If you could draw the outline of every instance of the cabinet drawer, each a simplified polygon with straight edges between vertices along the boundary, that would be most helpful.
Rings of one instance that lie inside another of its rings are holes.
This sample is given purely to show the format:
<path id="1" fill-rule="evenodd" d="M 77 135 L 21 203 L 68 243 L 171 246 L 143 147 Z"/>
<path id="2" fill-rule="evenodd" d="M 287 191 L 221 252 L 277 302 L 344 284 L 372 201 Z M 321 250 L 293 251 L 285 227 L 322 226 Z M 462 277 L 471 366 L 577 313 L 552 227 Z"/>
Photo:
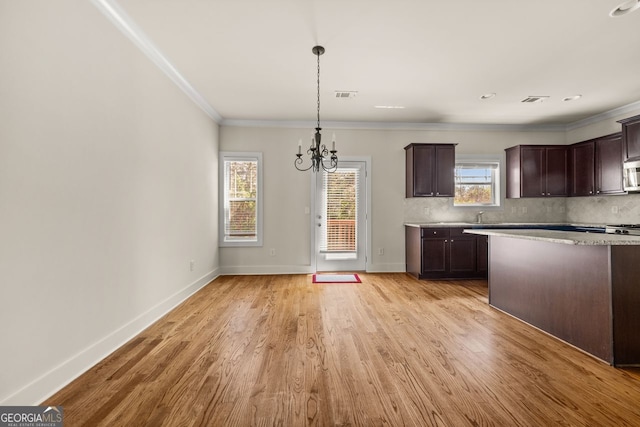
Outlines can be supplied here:
<path id="1" fill-rule="evenodd" d="M 449 236 L 449 229 L 447 228 L 422 228 L 421 231 L 421 237 L 424 238 L 448 238 Z"/>
<path id="2" fill-rule="evenodd" d="M 473 238 L 474 236 L 475 235 L 468 234 L 463 232 L 465 228 L 451 228 L 450 231 L 450 236 L 451 238 L 458 237 L 466 237 Z"/>

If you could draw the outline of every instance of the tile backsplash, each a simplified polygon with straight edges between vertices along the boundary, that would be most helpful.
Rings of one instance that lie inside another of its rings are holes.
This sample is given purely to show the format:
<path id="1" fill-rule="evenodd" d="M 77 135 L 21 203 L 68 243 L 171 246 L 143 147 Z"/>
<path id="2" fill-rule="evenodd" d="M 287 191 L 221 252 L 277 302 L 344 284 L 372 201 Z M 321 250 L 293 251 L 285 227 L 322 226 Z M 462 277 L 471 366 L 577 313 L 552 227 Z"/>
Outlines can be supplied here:
<path id="1" fill-rule="evenodd" d="M 503 206 L 496 208 L 482 208 L 454 207 L 451 198 L 404 198 L 404 222 L 475 222 L 479 211 L 483 211 L 483 222 L 488 223 L 505 222 L 570 223 L 607 224 L 632 223 L 640 224 L 640 194 L 596 197 L 538 198 L 506 199 Z"/>

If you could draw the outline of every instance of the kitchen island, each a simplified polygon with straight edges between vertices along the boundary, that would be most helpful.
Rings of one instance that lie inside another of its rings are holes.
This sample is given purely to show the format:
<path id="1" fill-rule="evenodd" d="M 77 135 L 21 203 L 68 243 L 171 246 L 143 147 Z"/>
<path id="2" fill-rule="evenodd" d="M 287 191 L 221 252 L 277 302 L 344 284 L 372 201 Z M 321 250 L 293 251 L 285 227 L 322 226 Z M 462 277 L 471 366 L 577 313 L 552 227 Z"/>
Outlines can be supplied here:
<path id="1" fill-rule="evenodd" d="M 466 233 L 489 236 L 489 304 L 516 317 L 600 359 L 617 366 L 639 366 L 640 361 L 640 238 L 608 234 L 547 230 L 466 229 Z"/>

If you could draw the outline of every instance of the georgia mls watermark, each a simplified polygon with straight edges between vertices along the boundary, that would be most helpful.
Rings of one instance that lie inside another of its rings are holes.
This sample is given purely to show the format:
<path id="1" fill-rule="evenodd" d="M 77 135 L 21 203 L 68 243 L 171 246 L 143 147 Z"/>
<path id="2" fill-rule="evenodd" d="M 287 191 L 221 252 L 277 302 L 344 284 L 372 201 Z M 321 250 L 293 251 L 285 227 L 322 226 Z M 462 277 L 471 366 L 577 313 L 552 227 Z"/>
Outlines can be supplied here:
<path id="1" fill-rule="evenodd" d="M 60 406 L 0 406 L 0 427 L 63 427 L 63 408 Z"/>

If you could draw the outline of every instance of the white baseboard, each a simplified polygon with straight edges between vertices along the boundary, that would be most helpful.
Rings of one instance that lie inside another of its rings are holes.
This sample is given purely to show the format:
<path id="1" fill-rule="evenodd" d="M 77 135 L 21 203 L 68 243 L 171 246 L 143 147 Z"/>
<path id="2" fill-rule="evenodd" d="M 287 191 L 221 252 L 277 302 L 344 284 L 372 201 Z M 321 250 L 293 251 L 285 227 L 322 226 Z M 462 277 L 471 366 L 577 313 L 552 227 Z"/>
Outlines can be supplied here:
<path id="1" fill-rule="evenodd" d="M 251 275 L 304 274 L 312 274 L 316 272 L 311 266 L 299 265 L 287 265 L 271 266 L 268 265 L 264 266 L 229 266 L 221 267 L 221 275 Z M 379 263 L 377 264 L 370 264 L 367 268 L 366 272 L 375 273 L 391 273 L 406 272 L 406 263 Z"/>
<path id="2" fill-rule="evenodd" d="M 406 272 L 406 263 L 378 263 L 376 264 L 370 264 L 367 269 L 367 273 L 395 273 Z"/>
<path id="3" fill-rule="evenodd" d="M 266 275 L 289 274 L 311 274 L 316 272 L 310 265 L 264 265 L 262 266 L 229 266 L 221 267 L 221 275 Z"/>
<path id="4" fill-rule="evenodd" d="M 219 268 L 208 273 L 183 289 L 177 292 L 119 328 L 83 350 L 27 385 L 0 401 L 0 406 L 29 405 L 38 405 L 92 367 L 152 324 L 220 275 Z"/>

